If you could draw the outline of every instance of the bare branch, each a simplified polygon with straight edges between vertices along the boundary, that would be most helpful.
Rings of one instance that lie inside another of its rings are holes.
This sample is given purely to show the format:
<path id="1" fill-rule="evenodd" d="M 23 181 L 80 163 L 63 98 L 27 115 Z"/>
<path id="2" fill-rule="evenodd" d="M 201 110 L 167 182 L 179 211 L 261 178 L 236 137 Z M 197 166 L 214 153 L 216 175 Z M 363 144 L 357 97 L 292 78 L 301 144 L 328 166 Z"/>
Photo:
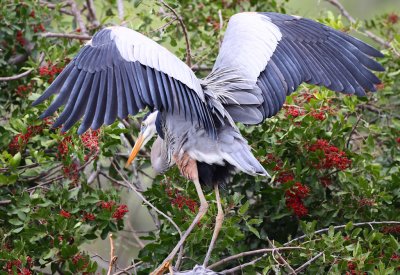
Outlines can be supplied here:
<path id="1" fill-rule="evenodd" d="M 86 5 L 88 10 L 89 20 L 93 25 L 94 27 L 98 27 L 100 24 L 98 20 L 97 19 L 95 7 L 93 0 L 86 0 Z"/>
<path id="2" fill-rule="evenodd" d="M 235 274 L 235 272 L 241 270 L 246 267 L 248 266 L 252 266 L 253 265 L 257 262 L 263 259 L 267 255 L 263 255 L 263 256 L 257 258 L 247 263 L 241 264 L 233 268 L 219 272 L 222 274 Z"/>
<path id="3" fill-rule="evenodd" d="M 16 80 L 23 78 L 29 75 L 33 70 L 34 69 L 30 69 L 26 71 L 17 75 L 6 77 L 0 77 L 0 81 L 4 81 L 4 82 Z"/>
<path id="4" fill-rule="evenodd" d="M 323 252 L 318 253 L 316 256 L 313 257 L 309 260 L 294 271 L 295 273 L 293 274 L 297 274 L 304 270 L 305 268 L 315 261 L 325 253 Z"/>
<path id="5" fill-rule="evenodd" d="M 83 40 L 90 40 L 92 37 L 88 35 L 69 34 L 65 33 L 57 33 L 45 32 L 47 33 L 42 33 L 41 36 L 44 37 L 62 38 L 74 39 Z"/>
<path id="6" fill-rule="evenodd" d="M 87 29 L 84 22 L 80 11 L 77 6 L 76 2 L 73 0 L 69 0 L 69 3 L 71 7 L 71 10 L 80 29 L 83 34 L 87 35 Z"/>
<path id="7" fill-rule="evenodd" d="M 118 16 L 120 20 L 122 23 L 120 24 L 124 26 L 126 24 L 122 21 L 124 21 L 124 7 L 123 0 L 117 0 L 117 1 Z"/>
<path id="8" fill-rule="evenodd" d="M 144 244 L 137 234 L 137 233 L 134 229 L 130 220 L 129 220 L 127 224 L 128 227 L 131 231 L 130 232 L 133 238 L 139 246 L 141 250 L 142 249 L 146 246 Z"/>
<path id="9" fill-rule="evenodd" d="M 360 116 L 362 115 L 358 116 L 357 120 L 352 129 L 347 140 L 346 144 L 346 148 L 349 148 L 351 140 L 352 140 L 352 137 L 358 125 L 361 120 L 362 116 Z"/>
<path id="10" fill-rule="evenodd" d="M 400 224 L 400 221 L 369 221 L 371 222 L 366 222 L 354 223 L 353 225 L 354 227 L 361 226 L 381 225 L 396 224 Z M 299 241 L 304 239 L 309 235 L 303 235 L 301 236 L 291 240 L 284 244 L 285 246 L 297 241 Z M 321 229 L 314 232 L 313 234 L 320 234 L 329 231 L 329 227 L 327 228 Z M 345 228 L 346 225 L 339 225 L 337 226 L 333 226 L 334 230 Z"/>
<path id="11" fill-rule="evenodd" d="M 6 205 L 11 203 L 11 200 L 1 200 L 0 203 L 0 205 Z"/>
<path id="12" fill-rule="evenodd" d="M 125 177 L 118 167 L 113 163 L 112 164 L 125 183 L 129 186 L 131 190 L 133 190 L 136 194 L 138 196 L 143 200 L 143 202 L 150 206 L 152 209 L 161 215 L 169 221 L 176 229 L 181 237 L 182 237 L 182 232 L 175 222 L 167 215 L 161 211 L 157 208 L 143 196 L 141 192 L 139 192 L 133 184 L 125 178 Z"/>
<path id="13" fill-rule="evenodd" d="M 271 252 L 273 253 L 277 251 L 295 250 L 299 250 L 299 249 L 303 250 L 307 248 L 305 248 L 296 246 L 297 247 L 286 247 L 268 248 L 255 250 L 244 252 L 234 255 L 230 256 L 219 261 L 207 267 L 210 269 L 213 269 L 221 265 L 233 260 L 247 256 L 265 253 Z"/>
<path id="14" fill-rule="evenodd" d="M 129 274 L 128 271 L 135 268 L 144 262 L 140 261 L 138 262 L 133 264 L 127 267 L 121 271 L 113 274 L 114 275 Z"/>
<path id="15" fill-rule="evenodd" d="M 277 254 L 280 261 L 283 262 L 286 267 L 290 270 L 290 274 L 296 274 L 295 271 L 290 265 L 282 256 L 279 252 L 280 251 L 276 250 L 276 247 L 273 242 L 270 241 L 268 237 L 267 240 L 269 244 L 274 250 L 272 253 L 272 255 Z"/>
<path id="16" fill-rule="evenodd" d="M 49 8 L 50 9 L 57 9 L 58 5 L 56 4 L 45 1 L 40 0 L 39 3 L 41 6 L 45 6 Z M 70 11 L 67 9 L 61 7 L 61 8 L 58 10 L 62 13 L 73 16 L 74 14 Z"/>
<path id="17" fill-rule="evenodd" d="M 191 54 L 190 41 L 188 36 L 187 29 L 185 25 L 181 16 L 170 6 L 165 2 L 163 0 L 159 0 L 159 2 L 167 8 L 173 13 L 175 17 L 179 22 L 181 26 L 185 38 L 186 46 L 186 63 L 190 68 L 191 66 Z"/>
<path id="18" fill-rule="evenodd" d="M 113 238 L 113 234 L 110 233 L 109 235 L 110 245 L 110 259 L 109 266 L 108 270 L 107 275 L 111 275 L 112 269 L 113 266 L 117 259 L 117 256 L 114 255 L 115 248 L 114 247 Z"/>
<path id="19" fill-rule="evenodd" d="M 342 15 L 349 20 L 350 23 L 354 24 L 357 22 L 348 12 L 341 3 L 337 0 L 324 0 L 326 1 L 337 8 Z M 370 31 L 363 28 L 362 29 L 361 33 L 365 35 L 386 48 L 391 48 L 391 47 L 390 43 L 386 41 L 382 38 L 378 36 Z"/>

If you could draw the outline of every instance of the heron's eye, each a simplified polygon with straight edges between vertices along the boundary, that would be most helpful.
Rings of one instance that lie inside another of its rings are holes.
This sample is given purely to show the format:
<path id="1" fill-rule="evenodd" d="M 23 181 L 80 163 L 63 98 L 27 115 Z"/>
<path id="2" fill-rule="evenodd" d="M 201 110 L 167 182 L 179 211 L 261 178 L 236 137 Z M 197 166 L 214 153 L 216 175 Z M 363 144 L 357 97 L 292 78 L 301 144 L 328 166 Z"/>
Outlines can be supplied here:
<path id="1" fill-rule="evenodd" d="M 143 128 L 147 126 L 146 125 L 143 121 L 141 124 L 142 129 Z"/>

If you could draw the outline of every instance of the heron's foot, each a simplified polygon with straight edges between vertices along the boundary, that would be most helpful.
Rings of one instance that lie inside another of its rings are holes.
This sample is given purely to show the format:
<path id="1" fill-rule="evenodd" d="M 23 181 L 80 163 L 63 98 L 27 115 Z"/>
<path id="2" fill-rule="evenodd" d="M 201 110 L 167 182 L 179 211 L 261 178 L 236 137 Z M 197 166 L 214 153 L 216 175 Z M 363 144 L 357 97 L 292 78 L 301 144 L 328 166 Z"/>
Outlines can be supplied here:
<path id="1" fill-rule="evenodd" d="M 166 259 L 158 268 L 151 273 L 149 274 L 152 275 L 161 275 L 165 273 L 163 272 L 169 271 L 171 275 L 173 274 L 172 266 L 171 264 L 172 260 Z"/>

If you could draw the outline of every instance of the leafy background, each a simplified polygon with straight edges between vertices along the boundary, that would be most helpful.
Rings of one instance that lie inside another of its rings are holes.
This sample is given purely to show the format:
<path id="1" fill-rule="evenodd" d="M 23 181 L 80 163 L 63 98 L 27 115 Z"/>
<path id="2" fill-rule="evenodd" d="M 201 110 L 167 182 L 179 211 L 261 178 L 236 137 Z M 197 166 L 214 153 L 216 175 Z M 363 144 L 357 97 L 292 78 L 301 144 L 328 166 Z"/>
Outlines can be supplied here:
<path id="1" fill-rule="evenodd" d="M 54 118 L 42 121 L 37 118 L 50 102 L 34 107 L 30 106 L 78 51 L 88 37 L 104 26 L 123 24 L 143 33 L 165 46 L 185 61 L 186 45 L 181 26 L 169 9 L 158 1 L 16 1 L 1 1 L 0 26 L 0 196 L 0 272 L 6 274 L 62 273 L 67 274 L 103 272 L 146 274 L 160 264 L 179 239 L 179 232 L 172 221 L 183 231 L 194 217 L 198 204 L 193 185 L 179 176 L 177 169 L 155 177 L 150 167 L 148 150 L 142 151 L 139 158 L 129 170 L 122 169 L 137 134 L 141 116 L 131 117 L 79 137 L 76 133 L 77 127 L 62 135 L 59 129 L 50 129 Z M 257 157 L 273 177 L 269 179 L 238 174 L 232 185 L 222 191 L 225 220 L 210 262 L 212 270 L 250 274 L 257 272 L 267 274 L 298 272 L 347 274 L 392 274 L 399 270 L 400 204 L 400 114 L 399 110 L 400 40 L 399 1 L 346 1 L 345 6 L 357 20 L 351 23 L 326 1 L 219 1 L 194 1 L 167 2 L 182 17 L 190 37 L 192 65 L 199 77 L 207 75 L 216 57 L 225 26 L 230 16 L 239 11 L 273 11 L 301 14 L 371 42 L 386 55 L 379 60 L 387 70 L 378 76 L 383 80 L 377 93 L 360 98 L 336 94 L 323 88 L 304 85 L 288 98 L 284 109 L 275 117 L 258 126 L 240 127 Z M 206 190 L 211 209 L 188 239 L 178 269 L 187 270 L 202 262 L 210 241 L 216 213 L 215 198 L 211 190 Z M 110 268 L 110 232 L 117 260 Z M 364 34 L 368 30 L 386 42 L 380 44 Z M 247 251 L 251 252 L 223 262 L 223 258 Z M 282 249 L 279 254 L 267 250 L 275 247 Z M 55 33 L 74 37 L 52 37 Z M 121 2 L 124 9 L 117 10 Z"/>

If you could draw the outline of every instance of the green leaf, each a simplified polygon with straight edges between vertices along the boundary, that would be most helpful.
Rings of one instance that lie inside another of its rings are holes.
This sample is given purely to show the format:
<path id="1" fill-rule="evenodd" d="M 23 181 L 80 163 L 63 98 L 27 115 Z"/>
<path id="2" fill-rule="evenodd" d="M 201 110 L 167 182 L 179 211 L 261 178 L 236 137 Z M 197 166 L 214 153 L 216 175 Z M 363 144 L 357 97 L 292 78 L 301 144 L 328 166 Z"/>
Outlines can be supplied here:
<path id="1" fill-rule="evenodd" d="M 11 219 L 7 221 L 10 223 L 10 224 L 18 226 L 19 225 L 23 225 L 23 222 L 21 220 L 17 219 Z"/>
<path id="2" fill-rule="evenodd" d="M 246 201 L 245 204 L 244 204 L 239 208 L 238 212 L 240 216 L 242 216 L 248 211 L 250 204 L 249 206 L 249 201 Z"/>

